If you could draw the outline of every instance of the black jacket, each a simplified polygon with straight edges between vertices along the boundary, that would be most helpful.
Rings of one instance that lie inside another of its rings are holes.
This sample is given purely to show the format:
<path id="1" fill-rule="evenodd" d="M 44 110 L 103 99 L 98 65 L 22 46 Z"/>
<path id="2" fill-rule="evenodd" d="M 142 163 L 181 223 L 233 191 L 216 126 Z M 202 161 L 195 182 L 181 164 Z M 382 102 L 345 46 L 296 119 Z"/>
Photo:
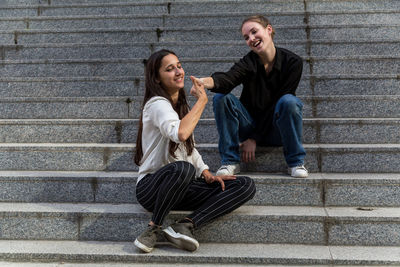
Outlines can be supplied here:
<path id="1" fill-rule="evenodd" d="M 252 51 L 247 54 L 238 62 L 233 65 L 229 71 L 225 72 L 217 72 L 211 75 L 214 81 L 214 87 L 210 91 L 226 94 L 230 92 L 239 84 L 243 84 L 243 89 L 240 98 L 241 103 L 244 105 L 256 123 L 256 130 L 250 138 L 255 139 L 257 143 L 262 142 L 272 126 L 273 116 L 275 106 L 280 97 L 286 94 L 293 94 L 294 96 L 301 77 L 303 65 L 302 59 L 291 51 L 281 48 L 276 47 L 276 51 L 275 62 L 271 71 L 268 76 L 261 60 L 257 54 Z"/>

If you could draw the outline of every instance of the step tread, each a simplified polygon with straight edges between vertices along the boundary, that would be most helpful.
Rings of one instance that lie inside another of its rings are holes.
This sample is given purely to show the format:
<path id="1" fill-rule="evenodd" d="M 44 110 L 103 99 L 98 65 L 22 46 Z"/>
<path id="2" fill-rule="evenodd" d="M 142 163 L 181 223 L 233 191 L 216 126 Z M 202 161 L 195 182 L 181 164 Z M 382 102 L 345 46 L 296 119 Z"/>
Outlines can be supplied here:
<path id="1" fill-rule="evenodd" d="M 352 182 L 359 184 L 380 182 L 395 183 L 400 183 L 400 173 L 310 173 L 308 178 L 303 179 L 293 178 L 285 174 L 254 172 L 241 172 L 240 175 L 251 177 L 259 182 L 264 181 L 272 182 L 313 183 L 316 181 L 325 180 L 331 183 L 340 182 Z M 115 179 L 115 178 L 128 180 L 137 179 L 138 175 L 138 171 L 117 171 L 113 172 L 103 171 L 8 171 L 0 170 L 0 178 L 2 182 L 8 178 L 88 178 L 92 178 Z"/>
<path id="2" fill-rule="evenodd" d="M 201 243 L 200 248 L 194 253 L 183 251 L 166 244 L 161 244 L 150 254 L 143 254 L 135 248 L 132 242 L 62 241 L 34 241 L 0 240 L 0 257 L 7 259 L 17 258 L 43 260 L 47 261 L 58 260 L 104 261 L 147 262 L 151 261 L 161 263 L 214 263 L 247 264 L 297 264 L 338 264 L 343 263 L 352 264 L 389 264 L 400 263 L 400 247 L 358 246 L 329 246 L 307 245 L 277 244 L 255 244 Z"/>
<path id="3" fill-rule="evenodd" d="M 271 219 L 288 218 L 311 221 L 316 220 L 320 221 L 329 218 L 333 218 L 338 220 L 379 221 L 400 221 L 400 207 L 318 207 L 296 206 L 276 206 L 244 205 L 232 212 L 231 215 L 242 217 L 262 216 Z M 145 214 L 150 213 L 138 204 L 115 204 L 93 203 L 45 203 L 47 202 L 38 203 L 2 202 L 0 205 L 0 214 L 35 214 L 40 213 L 44 216 L 56 216 L 72 214 L 83 214 L 86 216 L 111 215 L 122 215 Z M 171 211 L 170 215 L 179 214 L 185 214 L 185 211 Z"/>

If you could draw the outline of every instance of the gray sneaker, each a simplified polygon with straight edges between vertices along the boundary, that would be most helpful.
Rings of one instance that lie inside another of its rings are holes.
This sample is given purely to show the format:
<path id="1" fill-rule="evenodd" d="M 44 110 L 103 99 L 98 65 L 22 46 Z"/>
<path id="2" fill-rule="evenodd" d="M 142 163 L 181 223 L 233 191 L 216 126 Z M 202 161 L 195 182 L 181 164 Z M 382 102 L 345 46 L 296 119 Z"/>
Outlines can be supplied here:
<path id="1" fill-rule="evenodd" d="M 157 240 L 157 236 L 161 233 L 161 227 L 159 226 L 151 226 L 149 225 L 147 229 L 138 237 L 136 239 L 134 242 L 135 246 L 147 253 L 151 252 L 153 249 L 155 245 Z"/>
<path id="2" fill-rule="evenodd" d="M 174 223 L 167 228 L 163 230 L 165 238 L 179 248 L 184 249 L 190 251 L 194 251 L 198 249 L 199 245 L 198 241 L 194 238 L 193 234 L 194 228 L 192 224 L 190 223 Z"/>

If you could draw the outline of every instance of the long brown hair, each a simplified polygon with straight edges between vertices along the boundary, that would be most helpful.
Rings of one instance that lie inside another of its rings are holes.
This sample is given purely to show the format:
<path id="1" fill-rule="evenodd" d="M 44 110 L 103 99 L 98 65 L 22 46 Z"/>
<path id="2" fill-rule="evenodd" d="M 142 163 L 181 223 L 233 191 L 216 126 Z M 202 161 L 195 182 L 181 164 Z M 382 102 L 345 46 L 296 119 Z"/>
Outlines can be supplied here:
<path id="1" fill-rule="evenodd" d="M 170 54 L 177 55 L 173 52 L 165 49 L 163 49 L 152 54 L 148 59 L 146 63 L 145 72 L 145 91 L 144 98 L 141 109 L 142 110 L 139 122 L 139 127 L 136 142 L 136 151 L 134 161 L 139 167 L 143 156 L 142 142 L 143 122 L 143 109 L 145 105 L 149 99 L 155 96 L 160 96 L 164 97 L 169 100 L 174 109 L 177 113 L 181 120 L 189 111 L 189 106 L 186 99 L 186 94 L 184 88 L 180 88 L 178 99 L 176 105 L 173 104 L 171 97 L 167 92 L 157 80 L 159 81 L 159 72 L 163 58 Z M 184 143 L 187 153 L 191 156 L 194 146 L 193 133 Z M 170 140 L 169 147 L 169 153 L 175 158 L 175 152 L 178 148 L 178 144 Z"/>

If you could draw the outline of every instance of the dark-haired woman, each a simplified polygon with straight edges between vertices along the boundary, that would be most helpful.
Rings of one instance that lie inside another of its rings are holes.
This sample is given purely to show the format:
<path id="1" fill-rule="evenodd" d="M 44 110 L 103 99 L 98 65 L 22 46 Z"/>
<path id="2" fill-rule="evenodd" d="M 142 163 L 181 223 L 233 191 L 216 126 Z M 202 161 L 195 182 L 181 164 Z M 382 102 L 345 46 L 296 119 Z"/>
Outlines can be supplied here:
<path id="1" fill-rule="evenodd" d="M 305 151 L 302 144 L 302 102 L 294 95 L 301 77 L 303 64 L 301 58 L 292 52 L 286 49 L 275 47 L 273 40 L 275 32 L 268 19 L 260 15 L 247 17 L 243 22 L 240 29 L 243 37 L 251 51 L 238 62 L 227 72 L 217 72 L 208 77 L 199 79 L 207 89 L 217 93 L 213 100 L 213 107 L 219 135 L 219 149 L 222 161 L 216 175 L 232 175 L 240 172 L 240 161 L 248 162 L 255 160 L 255 151 L 257 146 L 282 146 L 289 173 L 292 177 L 304 178 L 308 176 L 308 172 L 304 165 Z M 244 84 L 240 100 L 230 93 L 238 84 Z M 240 155 L 239 151 L 240 146 L 242 150 Z"/>
<path id="2" fill-rule="evenodd" d="M 237 208 L 253 197 L 255 193 L 255 184 L 250 178 L 242 176 L 215 176 L 210 173 L 207 166 L 194 146 L 193 131 L 199 120 L 208 100 L 203 85 L 192 78 L 193 84 L 190 93 L 198 99 L 190 111 L 187 103 L 184 88 L 184 77 L 185 73 L 179 60 L 172 51 L 162 50 L 151 55 L 146 64 L 145 79 L 145 93 L 136 146 L 135 163 L 140 166 L 136 194 L 139 203 L 146 209 L 152 212 L 152 218 L 144 232 L 133 243 L 144 252 L 149 252 L 154 248 L 159 234 L 163 233 L 166 238 L 176 246 L 185 250 L 194 251 L 199 247 L 199 242 L 193 237 L 193 230 L 208 222 Z M 177 210 L 193 210 L 192 213 L 162 230 L 162 225 L 165 218 L 172 209 Z"/>

